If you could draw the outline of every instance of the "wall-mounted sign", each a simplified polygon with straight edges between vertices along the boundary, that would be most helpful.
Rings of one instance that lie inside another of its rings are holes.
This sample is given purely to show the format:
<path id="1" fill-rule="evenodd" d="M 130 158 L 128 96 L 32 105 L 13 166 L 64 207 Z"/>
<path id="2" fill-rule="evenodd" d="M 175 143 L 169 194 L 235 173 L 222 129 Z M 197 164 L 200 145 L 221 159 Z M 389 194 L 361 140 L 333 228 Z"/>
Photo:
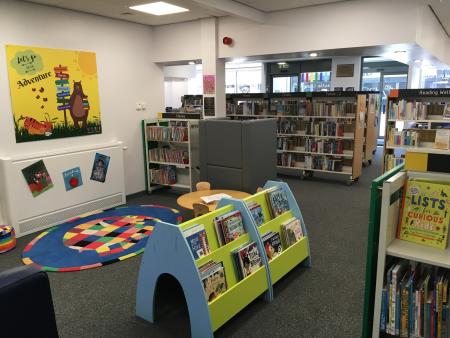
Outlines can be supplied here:
<path id="1" fill-rule="evenodd" d="M 336 70 L 336 77 L 353 77 L 354 75 L 354 64 L 338 64 Z"/>

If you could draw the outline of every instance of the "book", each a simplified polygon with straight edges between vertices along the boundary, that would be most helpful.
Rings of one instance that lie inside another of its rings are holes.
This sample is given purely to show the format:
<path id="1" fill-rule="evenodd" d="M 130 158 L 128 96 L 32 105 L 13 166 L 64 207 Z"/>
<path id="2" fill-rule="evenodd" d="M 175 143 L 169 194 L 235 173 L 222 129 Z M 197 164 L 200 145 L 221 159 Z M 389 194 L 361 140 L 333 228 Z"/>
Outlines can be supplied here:
<path id="1" fill-rule="evenodd" d="M 238 263 L 238 270 L 241 279 L 245 278 L 256 271 L 262 264 L 261 257 L 257 246 L 255 242 L 250 242 L 240 247 L 233 251 L 233 253 L 237 259 L 236 260 Z"/>
<path id="2" fill-rule="evenodd" d="M 439 149 L 448 150 L 450 146 L 450 130 L 448 129 L 436 129 L 435 144 L 435 148 Z"/>
<path id="3" fill-rule="evenodd" d="M 218 216 L 214 219 L 215 227 L 217 233 L 219 244 L 223 245 L 230 242 L 234 240 L 246 232 L 243 223 L 242 217 L 239 210 L 235 210 L 230 212 L 223 215 Z"/>
<path id="4" fill-rule="evenodd" d="M 265 251 L 269 261 L 276 257 L 282 252 L 283 248 L 281 242 L 281 238 L 279 233 L 277 232 L 269 232 L 262 236 L 262 239 L 264 246 Z"/>
<path id="5" fill-rule="evenodd" d="M 268 191 L 266 195 L 267 196 L 268 204 L 272 219 L 280 215 L 289 210 L 289 203 L 286 195 L 284 191 L 281 187 L 275 187 L 275 188 Z"/>
<path id="6" fill-rule="evenodd" d="M 304 236 L 301 225 L 300 220 L 295 217 L 293 217 L 281 224 L 281 232 L 282 232 L 285 243 L 286 248 L 290 246 L 295 243 Z"/>
<path id="7" fill-rule="evenodd" d="M 397 229 L 397 238 L 408 241 L 441 249 L 446 249 L 448 241 L 448 229 L 450 217 L 450 184 L 414 179 L 409 179 L 404 190 L 401 215 L 401 220 Z"/>
<path id="8" fill-rule="evenodd" d="M 225 270 L 222 262 L 216 262 L 210 261 L 199 267 L 200 275 L 201 277 L 206 299 L 210 302 L 216 298 L 227 290 L 227 285 L 226 281 Z"/>
<path id="9" fill-rule="evenodd" d="M 184 230 L 183 229 L 183 234 L 193 254 L 194 259 L 198 259 L 210 253 L 209 245 L 206 232 L 204 225 L 200 224 L 196 224 Z"/>
<path id="10" fill-rule="evenodd" d="M 255 202 L 251 202 L 247 205 L 257 225 L 257 226 L 261 226 L 265 221 L 265 220 L 261 205 L 259 203 Z"/>

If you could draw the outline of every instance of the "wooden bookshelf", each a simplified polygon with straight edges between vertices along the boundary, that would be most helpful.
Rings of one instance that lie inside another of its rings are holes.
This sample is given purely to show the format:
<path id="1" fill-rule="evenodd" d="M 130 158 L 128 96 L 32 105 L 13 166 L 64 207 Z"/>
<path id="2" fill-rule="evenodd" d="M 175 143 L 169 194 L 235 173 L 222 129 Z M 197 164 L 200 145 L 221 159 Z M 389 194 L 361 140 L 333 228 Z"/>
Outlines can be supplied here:
<path id="1" fill-rule="evenodd" d="M 163 187 L 169 187 L 182 189 L 186 189 L 192 191 L 195 183 L 199 181 L 198 174 L 195 168 L 198 166 L 198 120 L 169 119 L 151 119 L 142 121 L 142 131 L 147 192 L 150 193 L 156 189 Z M 179 161 L 164 161 L 160 158 L 154 158 L 155 154 L 151 152 L 162 148 L 162 152 L 175 152 L 178 154 L 183 154 L 182 158 L 177 157 Z M 185 139 L 179 139 L 175 134 L 173 138 L 168 132 L 174 128 L 183 129 L 186 134 Z M 171 177 L 176 176 L 169 181 L 167 179 L 165 172 L 170 172 Z M 157 129 L 160 133 L 156 134 Z"/>
<path id="2" fill-rule="evenodd" d="M 434 144 L 437 129 L 450 129 L 450 119 L 444 119 L 444 113 L 448 105 L 450 105 L 450 93 L 448 90 L 436 89 L 417 89 L 412 90 L 392 90 L 388 98 L 386 107 L 387 115 L 384 147 L 383 166 L 383 170 L 388 170 L 397 164 L 401 163 L 404 159 L 406 151 L 411 152 L 415 152 L 441 154 L 450 154 L 450 149 L 437 149 Z"/>
<path id="3" fill-rule="evenodd" d="M 362 173 L 362 167 L 363 161 L 370 163 L 376 147 L 376 118 L 379 98 L 379 94 L 375 92 L 314 92 L 306 93 L 247 94 L 243 95 L 235 94 L 227 95 L 227 116 L 232 119 L 244 119 L 277 118 L 278 122 L 277 142 L 278 166 L 279 173 L 298 175 L 303 178 L 312 176 L 314 172 L 335 173 L 346 175 L 348 185 L 357 180 Z M 306 131 L 307 125 L 329 126 L 326 128 L 340 127 L 344 126 L 344 131 L 332 133 L 316 130 L 312 133 Z M 323 151 L 315 147 L 336 147 L 344 148 L 339 151 Z M 253 105 L 256 99 L 261 103 L 257 106 Z M 352 170 L 343 170 L 344 166 Z"/>
<path id="4" fill-rule="evenodd" d="M 288 185 L 282 182 L 268 181 L 263 190 L 243 200 L 229 199 L 225 198 L 219 201 L 218 208 L 211 212 L 178 225 L 171 224 L 160 221 L 155 226 L 154 231 L 148 240 L 142 259 L 139 273 L 136 297 L 136 315 L 150 322 L 155 322 L 155 300 L 160 276 L 169 275 L 175 278 L 183 289 L 190 317 L 191 337 L 213 337 L 214 332 L 235 316 L 250 303 L 261 296 L 268 302 L 273 301 L 273 285 L 300 263 L 311 268 L 311 260 L 308 235 L 300 209 Z M 300 220 L 304 236 L 283 251 L 269 262 L 261 236 L 269 231 L 280 232 L 281 224 L 293 216 Z M 197 268 L 211 260 L 222 263 L 228 288 L 210 302 L 206 299 L 200 274 Z M 215 230 L 214 218 L 234 210 L 240 211 L 246 233 L 231 242 L 220 246 Z M 261 257 L 262 266 L 243 279 L 239 279 L 236 269 L 236 264 L 231 252 L 246 242 L 255 242 Z M 182 231 L 195 224 L 203 224 L 207 235 L 210 252 L 196 261 Z M 266 199 L 267 190 L 275 187 L 281 188 L 288 198 L 289 210 L 275 218 L 271 219 Z M 266 222 L 258 227 L 247 206 L 248 202 L 259 202 Z"/>

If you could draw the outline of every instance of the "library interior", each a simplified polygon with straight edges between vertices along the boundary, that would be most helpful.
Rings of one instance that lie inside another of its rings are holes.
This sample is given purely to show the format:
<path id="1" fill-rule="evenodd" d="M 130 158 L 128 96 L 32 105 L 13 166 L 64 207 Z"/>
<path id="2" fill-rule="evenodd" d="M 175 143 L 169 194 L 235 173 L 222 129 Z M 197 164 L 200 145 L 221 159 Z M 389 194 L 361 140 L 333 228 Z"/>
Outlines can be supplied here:
<path id="1" fill-rule="evenodd" d="M 120 337 L 233 337 L 386 338 L 391 337 L 450 338 L 450 63 L 450 0 L 42 0 L 0 0 L 0 67 L 0 329 L 0 337 Z"/>

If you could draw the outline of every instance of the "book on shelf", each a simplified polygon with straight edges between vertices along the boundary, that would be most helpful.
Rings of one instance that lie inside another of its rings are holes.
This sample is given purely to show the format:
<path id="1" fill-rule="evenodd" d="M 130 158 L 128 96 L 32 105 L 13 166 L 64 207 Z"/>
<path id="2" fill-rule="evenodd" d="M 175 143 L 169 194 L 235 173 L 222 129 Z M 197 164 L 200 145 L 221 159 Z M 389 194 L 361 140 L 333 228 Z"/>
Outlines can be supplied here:
<path id="1" fill-rule="evenodd" d="M 304 237 L 303 231 L 301 225 L 301 223 L 299 219 L 295 217 L 293 217 L 281 224 L 281 233 L 282 233 L 286 248 L 294 244 L 302 238 Z"/>
<path id="2" fill-rule="evenodd" d="M 216 262 L 211 260 L 204 264 L 198 268 L 202 282 L 205 294 L 206 299 L 210 302 L 216 298 L 227 290 L 227 285 L 225 271 L 223 264 L 223 262 Z"/>
<path id="3" fill-rule="evenodd" d="M 261 226 L 265 221 L 265 220 L 261 205 L 259 203 L 252 201 L 247 203 L 247 207 L 249 208 L 251 214 L 257 225 L 257 226 Z"/>
<path id="4" fill-rule="evenodd" d="M 445 113 L 447 104 L 438 102 L 425 102 L 413 100 L 409 101 L 402 99 L 397 101 L 391 101 L 389 105 L 388 114 L 388 119 L 393 120 L 418 120 L 437 119 L 441 119 L 445 118 Z"/>
<path id="5" fill-rule="evenodd" d="M 289 204 L 288 199 L 284 190 L 280 187 L 276 187 L 267 191 L 266 196 L 270 213 L 272 218 L 278 217 L 280 215 L 289 210 Z"/>
<path id="6" fill-rule="evenodd" d="M 220 245 L 224 245 L 236 239 L 246 232 L 243 224 L 243 220 L 240 211 L 235 210 L 219 216 L 214 218 L 214 223 L 218 241 Z"/>
<path id="7" fill-rule="evenodd" d="M 147 126 L 147 139 L 150 141 L 165 141 L 184 142 L 188 142 L 188 127 L 176 127 L 154 126 Z M 174 120 L 170 122 L 175 122 Z"/>
<path id="8" fill-rule="evenodd" d="M 166 166 L 164 165 L 157 169 L 151 168 L 153 169 L 149 169 L 150 175 L 150 183 L 157 184 L 163 184 L 172 185 L 177 183 L 177 175 L 176 168 L 173 166 Z"/>
<path id="9" fill-rule="evenodd" d="M 269 261 L 278 256 L 283 250 L 280 234 L 278 232 L 274 232 L 270 231 L 262 236 L 262 239 L 265 251 Z"/>
<path id="10" fill-rule="evenodd" d="M 239 279 L 243 279 L 253 273 L 262 266 L 262 262 L 261 258 L 260 253 L 257 246 L 255 242 L 251 242 L 243 245 L 239 247 L 232 251 L 233 256 L 236 264 Z"/>
<path id="11" fill-rule="evenodd" d="M 450 119 L 450 103 L 446 103 L 445 108 L 444 107 L 443 119 L 448 120 Z"/>
<path id="12" fill-rule="evenodd" d="M 307 107 L 311 110 L 308 110 L 307 115 L 319 116 L 342 117 L 347 117 L 345 116 L 354 117 L 356 114 L 356 106 L 355 102 L 350 102 L 346 101 L 338 102 L 326 101 L 328 102 L 313 102 L 312 105 Z"/>
<path id="13" fill-rule="evenodd" d="M 450 274 L 448 270 L 434 266 L 401 259 L 393 259 L 386 267 L 385 281 L 382 291 L 380 325 L 380 332 L 401 337 L 424 337 L 443 338 L 448 337 L 450 330 L 449 293 L 449 278 Z"/>
<path id="14" fill-rule="evenodd" d="M 448 150 L 450 145 L 450 129 L 438 129 L 436 130 L 435 143 L 435 148 L 439 149 Z"/>
<path id="15" fill-rule="evenodd" d="M 209 245 L 207 236 L 206 231 L 204 225 L 200 224 L 196 224 L 184 230 L 183 229 L 183 234 L 192 252 L 194 259 L 198 259 L 210 253 Z"/>
<path id="16" fill-rule="evenodd" d="M 158 147 L 156 148 L 149 149 L 149 157 L 150 161 L 155 162 L 161 162 L 181 164 L 189 164 L 189 156 L 187 151 L 182 149 L 176 149 L 165 147 Z"/>
<path id="17" fill-rule="evenodd" d="M 386 154 L 385 156 L 385 160 L 384 164 L 385 168 L 385 171 L 388 171 L 401 164 L 404 163 L 405 159 L 402 157 L 398 157 L 394 154 Z"/>
<path id="18" fill-rule="evenodd" d="M 389 146 L 407 146 L 418 147 L 420 140 L 420 132 L 417 130 L 413 130 L 405 129 L 401 131 L 395 128 L 389 128 L 388 132 Z"/>
<path id="19" fill-rule="evenodd" d="M 408 241 L 441 249 L 446 249 L 448 242 L 448 230 L 450 218 L 450 184 L 411 178 L 406 181 L 406 183 L 403 194 L 402 206 L 400 212 L 400 221 L 397 230 L 397 237 L 402 240 Z"/>

